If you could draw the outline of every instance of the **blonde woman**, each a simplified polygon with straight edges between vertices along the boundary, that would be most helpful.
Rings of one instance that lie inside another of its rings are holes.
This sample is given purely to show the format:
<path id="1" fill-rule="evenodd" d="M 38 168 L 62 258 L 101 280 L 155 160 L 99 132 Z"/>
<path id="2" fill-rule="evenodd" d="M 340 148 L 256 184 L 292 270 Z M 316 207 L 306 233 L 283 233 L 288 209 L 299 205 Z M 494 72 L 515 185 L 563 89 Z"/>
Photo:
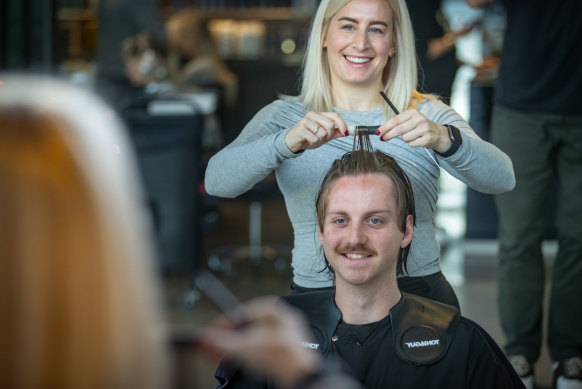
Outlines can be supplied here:
<path id="1" fill-rule="evenodd" d="M 417 208 L 417 221 L 407 266 L 398 279 L 400 290 L 459 306 L 453 290 L 440 271 L 440 253 L 434 222 L 441 168 L 474 189 L 487 193 L 500 193 L 513 189 L 515 182 L 511 161 L 503 152 L 478 137 L 463 118 L 451 108 L 431 95 L 417 93 L 417 72 L 413 32 L 405 0 L 322 0 L 313 21 L 303 66 L 302 88 L 299 96 L 280 99 L 263 108 L 244 128 L 238 138 L 211 159 L 206 172 L 205 186 L 209 194 L 222 197 L 235 197 L 247 191 L 274 170 L 296 235 L 292 257 L 294 293 L 333 287 L 333 280 L 322 270 L 325 266 L 324 255 L 318 240 L 314 200 L 323 176 L 333 161 L 353 148 L 353 139 L 348 135 L 350 126 L 362 125 L 371 127 L 373 147 L 393 156 L 411 179 Z M 384 92 L 394 109 L 379 95 Z"/>
<path id="2" fill-rule="evenodd" d="M 86 92 L 46 78 L 8 76 L 0 87 L 0 336 L 0 388 L 51 388 L 68 389 L 144 388 L 155 389 L 169 387 L 167 338 L 162 323 L 158 280 L 154 277 L 149 223 L 146 219 L 132 151 L 120 123 L 106 106 Z"/>

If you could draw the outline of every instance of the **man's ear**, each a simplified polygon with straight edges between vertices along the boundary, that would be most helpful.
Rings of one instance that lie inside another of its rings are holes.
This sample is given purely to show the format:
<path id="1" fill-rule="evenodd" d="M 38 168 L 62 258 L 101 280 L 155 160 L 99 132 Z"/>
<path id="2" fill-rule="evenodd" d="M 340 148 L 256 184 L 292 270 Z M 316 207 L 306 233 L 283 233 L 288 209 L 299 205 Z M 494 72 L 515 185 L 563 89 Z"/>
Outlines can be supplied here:
<path id="1" fill-rule="evenodd" d="M 411 242 L 413 238 L 414 232 L 414 223 L 413 216 L 409 214 L 406 218 L 406 225 L 404 233 L 402 238 L 401 245 L 400 247 L 403 248 L 409 245 Z"/>
<path id="2" fill-rule="evenodd" d="M 318 237 L 321 245 L 323 246 L 323 234 L 320 228 L 318 226 Z"/>

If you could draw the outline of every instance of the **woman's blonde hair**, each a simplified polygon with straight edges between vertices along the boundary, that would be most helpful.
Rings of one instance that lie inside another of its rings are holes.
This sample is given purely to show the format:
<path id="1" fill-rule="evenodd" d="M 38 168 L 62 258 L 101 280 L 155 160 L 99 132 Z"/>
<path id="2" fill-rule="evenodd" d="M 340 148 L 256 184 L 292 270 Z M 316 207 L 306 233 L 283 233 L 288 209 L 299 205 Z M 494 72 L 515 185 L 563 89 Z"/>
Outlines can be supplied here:
<path id="1" fill-rule="evenodd" d="M 0 388 L 65 388 L 78 389 L 129 388 L 168 388 L 168 360 L 167 339 L 162 323 L 159 281 L 154 274 L 149 223 L 146 219 L 132 151 L 120 124 L 112 111 L 86 92 L 59 82 L 40 78 L 5 77 L 0 88 L 0 343 Z"/>
<path id="2" fill-rule="evenodd" d="M 393 10 L 393 26 L 396 52 L 389 61 L 383 75 L 384 91 L 399 111 L 415 107 L 425 98 L 430 98 L 430 95 L 423 95 L 416 91 L 417 83 L 417 62 L 412 25 L 405 0 L 386 0 Z M 303 63 L 302 82 L 300 97 L 305 105 L 315 111 L 331 111 L 333 107 L 329 67 L 323 44 L 330 22 L 334 15 L 351 0 L 322 0 L 313 20 Z M 385 109 L 386 119 L 395 115 L 387 105 Z"/>

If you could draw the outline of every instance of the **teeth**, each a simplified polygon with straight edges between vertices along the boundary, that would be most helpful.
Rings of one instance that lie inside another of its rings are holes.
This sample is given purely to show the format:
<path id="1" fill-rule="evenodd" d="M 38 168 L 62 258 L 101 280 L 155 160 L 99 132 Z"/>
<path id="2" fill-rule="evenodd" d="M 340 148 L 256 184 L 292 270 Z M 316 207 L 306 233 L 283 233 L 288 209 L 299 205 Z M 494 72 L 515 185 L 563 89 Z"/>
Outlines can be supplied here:
<path id="1" fill-rule="evenodd" d="M 369 255 L 365 254 L 359 254 L 349 253 L 351 254 L 346 254 L 346 258 L 347 257 L 351 259 L 358 259 L 365 258 Z"/>
<path id="2" fill-rule="evenodd" d="M 366 58 L 356 57 L 346 56 L 346 59 L 351 62 L 358 63 L 365 63 L 370 61 L 370 58 Z"/>

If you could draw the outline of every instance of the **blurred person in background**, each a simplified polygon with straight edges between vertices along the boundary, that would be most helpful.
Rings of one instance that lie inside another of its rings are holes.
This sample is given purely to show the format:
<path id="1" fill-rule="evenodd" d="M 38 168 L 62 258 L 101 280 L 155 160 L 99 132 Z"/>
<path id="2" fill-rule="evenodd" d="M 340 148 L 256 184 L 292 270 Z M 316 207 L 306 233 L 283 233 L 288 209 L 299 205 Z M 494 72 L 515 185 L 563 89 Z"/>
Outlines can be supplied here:
<path id="1" fill-rule="evenodd" d="M 473 25 L 468 26 L 458 31 L 452 30 L 443 10 L 443 0 L 406 0 L 407 6 L 409 10 L 413 28 L 416 48 L 418 53 L 418 78 L 420 91 L 437 95 L 444 103 L 449 104 L 452 92 L 452 88 L 459 65 L 456 55 L 456 48 L 455 44 L 457 39 L 471 32 Z"/>
<path id="2" fill-rule="evenodd" d="M 132 85 L 136 87 L 145 88 L 144 95 L 157 93 L 166 91 L 170 92 L 174 90 L 169 84 L 168 77 L 168 60 L 167 47 L 166 43 L 155 36 L 147 33 L 137 35 L 126 38 L 122 41 L 121 55 L 124 68 L 124 73 Z"/>
<path id="3" fill-rule="evenodd" d="M 237 84 L 237 79 L 219 56 L 208 28 L 208 19 L 199 11 L 192 8 L 184 8 L 170 16 L 166 23 L 166 33 L 169 49 L 177 55 L 176 63 L 171 70 L 171 77 L 174 84 L 179 88 L 188 89 L 188 87 L 222 87 L 226 101 L 230 106 L 236 102 Z"/>
<path id="4" fill-rule="evenodd" d="M 549 306 L 547 341 L 554 366 L 554 382 L 557 388 L 582 389 L 582 259 L 582 157 L 582 108 L 578 101 L 582 85 L 582 68 L 576 54 L 582 52 L 582 2 L 575 0 L 555 2 L 548 1 L 502 0 L 507 16 L 498 76 L 495 85 L 494 105 L 491 122 L 491 141 L 512 158 L 517 183 L 514 191 L 496 196 L 495 201 L 499 222 L 499 283 L 498 288 L 500 319 L 507 340 L 505 351 L 529 388 L 534 387 L 534 366 L 540 355 L 543 338 L 545 268 L 542 244 L 545 223 L 546 201 L 550 192 L 557 191 L 557 209 L 555 219 L 559 249 L 553 265 Z M 492 0 L 466 0 L 471 7 L 491 6 Z"/>
<path id="5" fill-rule="evenodd" d="M 142 35 L 147 36 L 148 34 L 162 40 L 164 39 L 164 31 L 163 24 L 158 15 L 158 5 L 156 0 L 141 0 L 137 1 L 127 0 L 99 0 L 97 11 L 99 25 L 98 32 L 97 68 L 95 83 L 95 87 L 99 94 L 110 104 L 117 109 L 132 99 L 139 96 L 143 88 L 139 85 L 134 85 L 127 76 L 122 59 L 122 53 L 123 41 L 127 38 Z"/>
<path id="6" fill-rule="evenodd" d="M 205 117 L 203 141 L 203 147 L 212 153 L 223 147 L 226 141 L 233 138 L 232 131 L 233 115 L 238 95 L 238 79 L 219 56 L 208 28 L 208 19 L 199 11 L 193 8 L 184 8 L 171 15 L 165 24 L 169 55 L 168 61 L 169 79 L 177 92 L 189 93 L 204 90 L 214 91 L 218 98 L 216 112 Z"/>

